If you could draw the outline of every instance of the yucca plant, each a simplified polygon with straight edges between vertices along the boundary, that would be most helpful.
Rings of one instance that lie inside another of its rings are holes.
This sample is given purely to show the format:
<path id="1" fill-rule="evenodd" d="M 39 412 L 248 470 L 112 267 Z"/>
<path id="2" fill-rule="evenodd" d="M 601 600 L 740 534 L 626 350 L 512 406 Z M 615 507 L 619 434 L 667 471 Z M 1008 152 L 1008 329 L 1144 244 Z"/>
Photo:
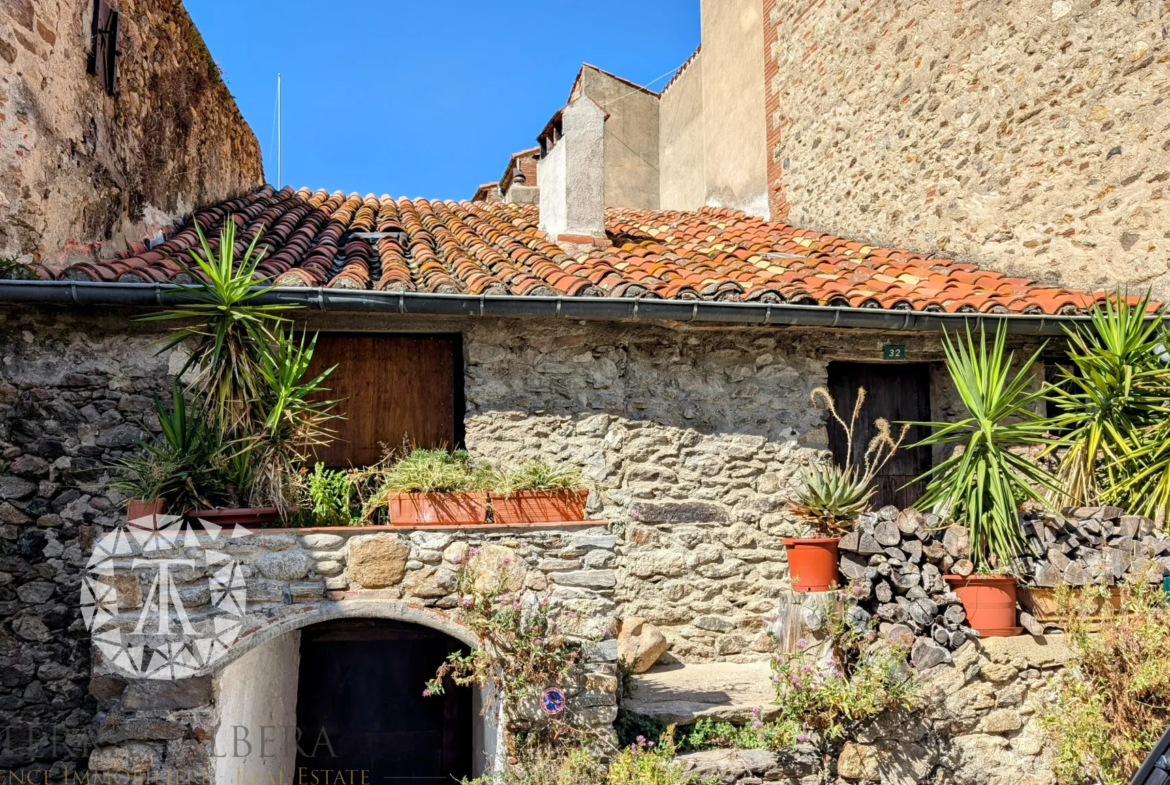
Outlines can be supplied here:
<path id="1" fill-rule="evenodd" d="M 931 429 L 930 435 L 913 446 L 951 445 L 962 449 L 916 479 L 929 481 L 919 506 L 935 507 L 969 528 L 973 558 L 980 569 L 1008 569 L 1025 544 L 1019 513 L 1020 506 L 1029 499 L 1046 505 L 1044 494 L 1057 491 L 1057 479 L 1027 457 L 1012 450 L 1049 445 L 1046 420 L 1034 410 L 1045 390 L 1033 385 L 1035 364 L 1043 346 L 1014 370 L 1014 352 L 1005 351 L 1006 331 L 998 330 L 990 343 L 982 327 L 977 340 L 968 326 L 965 335 L 952 339 L 944 330 L 943 343 L 949 374 L 967 412 L 958 422 L 915 423 Z"/>
<path id="2" fill-rule="evenodd" d="M 254 432 L 239 441 L 252 460 L 251 499 L 252 504 L 273 506 L 285 517 L 295 498 L 293 486 L 297 475 L 296 467 L 308 459 L 312 448 L 326 444 L 332 439 L 328 421 L 337 417 L 331 410 L 337 402 L 322 397 L 328 390 L 323 383 L 336 367 L 331 367 L 305 382 L 315 348 L 317 335 L 309 339 L 303 332 L 298 340 L 290 329 L 287 333 L 278 328 L 272 345 L 262 348 L 258 371 L 262 384 L 262 396 L 257 409 L 263 420 Z"/>
<path id="3" fill-rule="evenodd" d="M 224 222 L 217 247 L 213 249 L 197 223 L 195 227 L 203 255 L 190 248 L 191 265 L 179 259 L 172 259 L 194 282 L 178 286 L 185 301 L 176 307 L 142 318 L 149 321 L 188 320 L 191 324 L 175 329 L 159 348 L 160 355 L 190 341 L 191 353 L 179 375 L 194 369 L 193 387 L 210 422 L 227 435 L 250 433 L 262 419 L 255 404 L 263 398 L 261 370 L 264 348 L 275 342 L 277 328 L 288 319 L 280 315 L 288 306 L 254 304 L 253 300 L 271 290 L 256 270 L 264 255 L 255 251 L 260 232 L 253 239 L 241 259 L 235 258 L 236 224 L 230 219 Z"/>
<path id="4" fill-rule="evenodd" d="M 876 433 L 867 445 L 862 467 L 853 465 L 853 443 L 858 418 L 866 397 L 865 388 L 859 388 L 856 402 L 848 424 L 842 419 L 828 390 L 819 386 L 810 394 L 813 404 L 821 400 L 834 420 L 840 425 L 846 436 L 846 465 L 822 464 L 809 468 L 802 473 L 802 484 L 795 494 L 792 509 L 821 532 L 836 533 L 849 529 L 860 514 L 866 511 L 876 490 L 874 479 L 903 443 L 910 425 L 904 425 L 896 440 L 892 435 L 888 421 L 879 417 L 875 422 Z"/>
<path id="5" fill-rule="evenodd" d="M 1062 486 L 1053 499 L 1076 505 L 1092 505 L 1104 501 L 1137 513 L 1152 507 L 1164 511 L 1170 496 L 1170 486 L 1160 480 L 1170 458 L 1157 449 L 1165 444 L 1166 403 L 1170 396 L 1170 366 L 1163 360 L 1165 335 L 1160 318 L 1148 318 L 1149 294 L 1132 303 L 1119 292 L 1114 297 L 1092 307 L 1089 324 L 1066 328 L 1069 365 L 1060 367 L 1058 382 L 1048 388 L 1047 397 L 1059 410 L 1049 426 L 1064 436 L 1060 443 L 1050 446 L 1046 453 L 1065 447 L 1056 472 Z"/>

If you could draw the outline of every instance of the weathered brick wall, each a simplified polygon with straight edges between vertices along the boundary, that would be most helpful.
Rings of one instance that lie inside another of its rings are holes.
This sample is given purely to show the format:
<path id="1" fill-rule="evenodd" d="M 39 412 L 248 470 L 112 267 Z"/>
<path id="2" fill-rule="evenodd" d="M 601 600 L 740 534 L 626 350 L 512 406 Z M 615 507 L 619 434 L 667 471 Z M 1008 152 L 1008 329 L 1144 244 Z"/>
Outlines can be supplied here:
<path id="1" fill-rule="evenodd" d="M 774 213 L 793 224 L 973 261 L 1007 272 L 1080 287 L 1153 286 L 1159 297 L 1170 297 L 1170 209 L 1163 195 L 1170 182 L 1170 43 L 1167 39 L 1170 3 L 1163 0 L 1014 0 L 1006 2 L 899 0 L 767 0 L 766 69 L 769 96 L 770 192 Z"/>
<path id="2" fill-rule="evenodd" d="M 157 0 L 120 0 L 118 94 L 109 97 L 95 76 L 85 73 L 94 0 L 10 0 L 0 5 L 0 258 L 42 263 L 53 270 L 118 250 L 153 233 L 193 207 L 238 194 L 258 186 L 263 179 L 259 144 L 239 111 L 199 33 L 180 3 Z"/>

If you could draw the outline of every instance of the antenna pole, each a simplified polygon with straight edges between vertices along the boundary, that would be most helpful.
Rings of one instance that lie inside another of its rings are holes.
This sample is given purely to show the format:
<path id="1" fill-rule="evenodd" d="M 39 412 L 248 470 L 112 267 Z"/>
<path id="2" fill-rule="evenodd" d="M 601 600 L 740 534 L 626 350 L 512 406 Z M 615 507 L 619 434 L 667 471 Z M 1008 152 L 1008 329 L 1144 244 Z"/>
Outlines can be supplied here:
<path id="1" fill-rule="evenodd" d="M 277 109 L 277 135 L 278 157 L 277 188 L 279 190 L 282 184 L 281 179 L 281 156 L 282 152 L 281 143 L 281 87 L 282 75 L 278 72 Z"/>

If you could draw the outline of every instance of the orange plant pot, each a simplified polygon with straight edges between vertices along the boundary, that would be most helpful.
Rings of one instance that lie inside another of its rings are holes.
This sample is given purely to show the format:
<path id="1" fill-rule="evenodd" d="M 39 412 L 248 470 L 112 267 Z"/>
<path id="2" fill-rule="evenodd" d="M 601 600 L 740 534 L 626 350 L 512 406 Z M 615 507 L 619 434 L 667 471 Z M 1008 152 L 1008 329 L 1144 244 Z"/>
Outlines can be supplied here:
<path id="1" fill-rule="evenodd" d="M 977 631 L 981 637 L 1009 637 L 1021 634 L 1023 628 L 1018 626 L 1016 605 L 1017 587 L 1016 579 L 1009 575 L 973 575 L 965 577 L 956 575 L 945 575 L 944 578 L 958 596 L 966 613 L 968 625 Z"/>
<path id="2" fill-rule="evenodd" d="M 840 538 L 784 538 L 783 543 L 786 549 L 793 590 L 797 592 L 823 592 L 839 585 L 838 566 L 838 545 Z"/>
<path id="3" fill-rule="evenodd" d="M 451 492 L 447 493 L 422 493 L 390 494 L 388 498 L 388 512 L 391 525 L 398 526 L 439 525 L 476 525 L 485 523 L 487 512 L 487 497 L 486 493 Z"/>
<path id="4" fill-rule="evenodd" d="M 585 507 L 589 492 L 585 489 L 545 491 L 521 491 L 506 495 L 491 493 L 490 501 L 494 522 L 500 524 L 574 522 L 585 520 Z"/>
<path id="5" fill-rule="evenodd" d="M 153 519 L 162 514 L 165 501 L 162 497 L 148 500 L 138 499 L 132 499 L 128 501 L 127 510 L 127 517 L 129 522 L 133 522 L 143 518 L 149 518 Z"/>

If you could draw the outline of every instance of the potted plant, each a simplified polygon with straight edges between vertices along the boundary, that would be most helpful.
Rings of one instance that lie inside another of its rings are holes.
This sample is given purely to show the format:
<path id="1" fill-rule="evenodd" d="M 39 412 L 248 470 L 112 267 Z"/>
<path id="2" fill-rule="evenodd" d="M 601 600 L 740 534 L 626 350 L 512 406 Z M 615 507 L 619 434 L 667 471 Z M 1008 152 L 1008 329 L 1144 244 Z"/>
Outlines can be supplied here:
<path id="1" fill-rule="evenodd" d="M 1034 366 L 1043 346 L 1013 372 L 1014 352 L 1005 351 L 1006 331 L 998 330 L 990 346 L 982 328 L 977 342 L 968 327 L 964 340 L 952 340 L 944 331 L 943 344 L 949 373 L 966 410 L 966 417 L 954 423 L 923 423 L 932 433 L 915 446 L 953 445 L 962 448 L 922 476 L 929 481 L 919 505 L 932 506 L 968 529 L 970 553 L 976 569 L 968 576 L 948 575 L 944 576 L 961 600 L 970 625 L 983 637 L 1018 635 L 1022 630 L 1016 623 L 1016 579 L 1010 568 L 1026 544 L 1019 510 L 1027 500 L 1046 505 L 1044 493 L 1057 491 L 1057 480 L 1026 456 L 1015 453 L 1012 448 L 1039 448 L 1051 443 L 1046 421 L 1035 410 L 1045 391 L 1034 386 Z"/>
<path id="2" fill-rule="evenodd" d="M 888 421 L 882 418 L 875 420 L 876 433 L 865 449 L 863 467 L 853 463 L 853 443 L 857 420 L 866 396 L 865 388 L 859 388 L 856 402 L 848 424 L 840 417 L 829 391 L 819 386 L 811 394 L 812 401 L 823 400 L 830 414 L 845 432 L 847 445 L 845 465 L 820 464 L 803 472 L 801 485 L 792 502 L 792 510 L 812 528 L 813 537 L 783 539 L 788 559 L 793 590 L 799 592 L 827 591 L 838 584 L 838 545 L 841 535 L 851 529 L 860 514 L 866 511 L 875 492 L 874 479 L 901 445 L 910 426 L 904 425 L 896 441 L 891 433 Z"/>
<path id="3" fill-rule="evenodd" d="M 154 400 L 161 436 L 150 443 L 140 442 L 141 452 L 127 457 L 113 465 L 116 473 L 110 484 L 128 496 L 128 520 L 134 521 L 144 517 L 166 513 L 182 513 L 193 505 L 204 504 L 219 491 L 219 479 L 212 466 L 215 451 L 212 437 L 202 422 L 188 412 L 181 388 L 177 384 L 172 387 L 172 402 L 169 408 L 159 399 Z"/>
<path id="4" fill-rule="evenodd" d="M 489 497 L 490 516 L 493 522 L 501 524 L 573 522 L 585 520 L 585 508 L 589 491 L 581 486 L 581 471 L 576 467 L 554 467 L 543 461 L 531 460 L 510 472 L 498 472 Z"/>
<path id="5" fill-rule="evenodd" d="M 416 448 L 388 469 L 383 478 L 383 492 L 387 497 L 389 522 L 395 526 L 436 525 L 470 525 L 485 523 L 487 514 L 487 493 L 481 490 L 483 483 L 472 467 L 468 453 L 462 449 L 452 453 L 442 449 L 426 449 Z"/>

